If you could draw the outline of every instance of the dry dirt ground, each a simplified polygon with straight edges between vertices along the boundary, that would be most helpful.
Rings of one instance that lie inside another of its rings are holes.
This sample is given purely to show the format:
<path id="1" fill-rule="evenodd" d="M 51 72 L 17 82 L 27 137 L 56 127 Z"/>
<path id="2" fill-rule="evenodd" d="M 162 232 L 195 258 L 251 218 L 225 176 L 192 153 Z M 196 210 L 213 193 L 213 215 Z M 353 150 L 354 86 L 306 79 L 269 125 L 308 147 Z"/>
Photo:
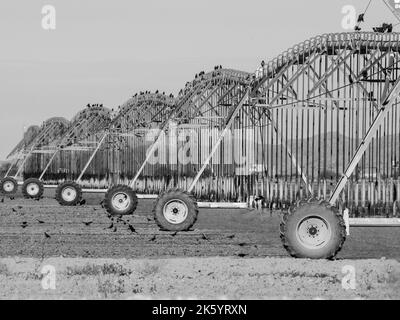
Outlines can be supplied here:
<path id="1" fill-rule="evenodd" d="M 126 299 L 206 299 L 210 300 L 223 299 L 400 299 L 400 264 L 393 260 L 373 260 L 351 261 L 347 260 L 330 262 L 321 261 L 293 260 L 285 258 L 255 258 L 251 259 L 229 258 L 194 258 L 121 260 L 111 259 L 87 259 L 53 258 L 42 261 L 28 258 L 0 259 L 0 299 L 10 298 L 15 299 Z M 341 272 L 346 265 L 355 269 L 355 288 L 347 290 L 341 285 L 345 274 Z M 51 287 L 50 276 L 55 275 L 55 287 Z M 52 272 L 44 277 L 42 273 L 50 272 L 45 266 L 52 266 Z"/>
<path id="2" fill-rule="evenodd" d="M 400 230 L 395 228 L 354 228 L 337 260 L 333 262 L 297 260 L 289 258 L 281 245 L 278 232 L 280 214 L 275 212 L 243 210 L 200 210 L 199 220 L 193 231 L 177 234 L 159 231 L 151 215 L 153 201 L 141 200 L 135 216 L 110 220 L 100 205 L 103 196 L 86 194 L 86 204 L 74 208 L 60 207 L 53 199 L 45 198 L 40 201 L 26 200 L 17 196 L 14 200 L 0 196 L 0 298 L 127 298 L 139 296 L 157 298 L 175 297 L 218 298 L 345 298 L 400 298 L 400 265 L 396 260 L 400 260 Z M 46 291 L 41 288 L 41 267 L 46 264 L 55 265 L 57 272 L 57 289 Z M 356 290 L 345 291 L 342 287 L 343 269 L 345 265 L 355 266 L 357 275 Z"/>

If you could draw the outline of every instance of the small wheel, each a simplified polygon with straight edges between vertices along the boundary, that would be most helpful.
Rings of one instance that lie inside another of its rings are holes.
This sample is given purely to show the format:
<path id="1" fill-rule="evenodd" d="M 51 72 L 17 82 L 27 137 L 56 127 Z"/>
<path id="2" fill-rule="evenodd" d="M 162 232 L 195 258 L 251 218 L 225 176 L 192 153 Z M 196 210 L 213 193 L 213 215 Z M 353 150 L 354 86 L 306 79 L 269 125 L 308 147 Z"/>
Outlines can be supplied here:
<path id="1" fill-rule="evenodd" d="M 137 207 L 138 203 L 138 199 L 136 194 L 130 187 L 122 185 L 118 185 L 113 187 L 106 193 L 104 206 L 106 210 L 109 214 L 117 216 L 118 215 L 130 215 L 134 213 Z"/>
<path id="2" fill-rule="evenodd" d="M 161 195 L 155 204 L 153 211 L 156 222 L 161 229 L 167 231 L 187 231 L 196 223 L 198 215 L 198 208 L 197 203 L 193 195 L 181 190 L 171 190 Z"/>
<path id="3" fill-rule="evenodd" d="M 346 239 L 346 229 L 343 217 L 326 203 L 306 203 L 300 205 L 292 211 L 292 209 L 284 215 L 280 228 L 282 241 L 285 248 L 291 256 L 298 258 L 321 259 L 333 259 L 341 249 Z"/>
<path id="4" fill-rule="evenodd" d="M 44 187 L 42 182 L 39 180 L 34 178 L 30 178 L 25 181 L 22 188 L 22 192 L 25 198 L 30 199 L 40 199 L 43 195 L 44 191 Z"/>
<path id="5" fill-rule="evenodd" d="M 60 205 L 65 206 L 75 206 L 79 204 L 81 202 L 82 198 L 82 189 L 77 183 L 69 181 L 67 181 L 57 187 L 56 192 L 56 200 L 58 201 Z"/>
<path id="6" fill-rule="evenodd" d="M 18 184 L 16 180 L 14 178 L 10 177 L 7 177 L 1 180 L 1 192 L 6 195 L 14 195 L 17 193 L 18 189 Z"/>

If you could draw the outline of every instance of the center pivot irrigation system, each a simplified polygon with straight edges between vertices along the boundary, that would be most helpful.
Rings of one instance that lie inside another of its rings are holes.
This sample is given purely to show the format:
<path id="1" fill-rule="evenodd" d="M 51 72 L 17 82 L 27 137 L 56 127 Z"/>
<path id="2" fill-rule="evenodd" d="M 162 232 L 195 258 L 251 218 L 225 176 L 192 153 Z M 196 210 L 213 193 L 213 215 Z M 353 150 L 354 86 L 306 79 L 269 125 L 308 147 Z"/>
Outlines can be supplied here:
<path id="1" fill-rule="evenodd" d="M 40 163 L 33 161 L 33 164 L 39 167 L 45 165 L 38 178 L 31 177 L 23 182 L 22 191 L 26 198 L 39 199 L 42 197 L 44 189 L 43 179 L 51 166 L 62 153 L 78 151 L 79 152 L 91 152 L 95 153 L 98 149 L 96 139 L 98 139 L 98 130 L 109 126 L 111 119 L 111 113 L 108 109 L 97 106 L 89 106 L 77 114 L 70 123 L 62 118 L 53 118 L 45 122 L 40 129 L 35 139 L 25 148 L 21 163 L 18 166 L 17 171 L 13 177 L 5 177 L 2 181 L 3 193 L 9 184 L 10 186 L 8 194 L 15 194 L 18 185 L 17 180 L 21 174 L 27 162 L 37 155 L 45 156 Z M 64 183 L 61 191 L 57 193 L 57 199 L 65 205 L 69 205 L 69 200 L 79 198 L 79 194 L 73 195 L 74 189 L 68 187 L 68 183 Z M 87 168 L 86 165 L 82 172 L 82 176 Z M 89 138 L 94 138 L 91 142 Z"/>
<path id="2" fill-rule="evenodd" d="M 69 123 L 66 119 L 55 117 L 44 122 L 41 127 L 30 127 L 27 132 L 30 138 L 25 135 L 24 139 L 19 144 L 10 154 L 8 158 L 14 158 L 5 176 L 1 182 L 1 188 L 4 194 L 12 195 L 16 193 L 18 186 L 17 180 L 23 171 L 26 163 L 33 154 L 45 154 L 51 152 L 52 144 L 56 142 L 60 136 L 64 133 L 69 125 Z M 23 184 L 23 193 L 26 198 L 40 198 L 43 193 L 43 185 L 40 180 L 43 178 L 44 172 L 39 179 L 27 179 Z M 11 177 L 11 173 L 16 169 L 15 173 Z"/>
<path id="3" fill-rule="evenodd" d="M 265 203 L 273 199 L 288 206 L 280 227 L 281 237 L 285 247 L 292 256 L 318 259 L 335 257 L 344 244 L 350 223 L 349 215 L 356 218 L 365 217 L 366 208 L 371 208 L 375 198 L 386 203 L 385 217 L 398 222 L 398 202 L 400 150 L 400 113 L 398 109 L 400 86 L 400 33 L 353 32 L 321 35 L 297 45 L 261 67 L 254 74 L 216 67 L 213 72 L 199 74 L 194 81 L 188 83 L 177 99 L 167 98 L 163 95 L 139 94 L 123 106 L 112 121 L 109 117 L 100 127 L 96 116 L 90 120 L 97 123 L 96 129 L 89 133 L 88 124 L 84 124 L 86 134 L 95 136 L 95 148 L 75 182 L 66 182 L 57 188 L 57 198 L 62 205 L 74 205 L 79 203 L 82 194 L 81 179 L 103 144 L 109 149 L 104 156 L 116 175 L 106 193 L 104 204 L 109 213 L 118 216 L 132 214 L 137 206 L 138 193 L 151 187 L 159 193 L 153 209 L 156 222 L 163 231 L 186 231 L 192 228 L 198 217 L 198 200 L 235 202 L 256 199 Z M 73 136 L 60 145 L 75 147 L 84 137 L 74 132 Z M 28 156 L 40 144 L 34 142 L 29 149 Z M 153 132 L 149 141 L 149 128 Z M 71 123 L 70 132 L 76 126 Z"/>
<path id="4" fill-rule="evenodd" d="M 61 205 L 72 206 L 76 205 L 81 202 L 83 189 L 79 184 L 87 170 L 102 146 L 105 146 L 111 155 L 112 160 L 109 162 L 110 166 L 119 167 L 119 161 L 114 160 L 118 160 L 123 148 L 122 145 L 126 144 L 128 138 L 133 146 L 143 145 L 145 144 L 143 131 L 151 129 L 159 123 L 169 114 L 171 109 L 175 107 L 175 100 L 160 94 L 144 94 L 137 95 L 121 107 L 118 113 L 113 120 L 107 121 L 106 125 L 99 127 L 97 122 L 96 135 L 101 138 L 97 140 L 97 145 L 78 177 L 75 181 L 66 181 L 57 188 L 56 193 L 56 198 Z M 137 200 L 136 195 L 132 200 L 132 213 L 136 208 Z M 139 153 L 136 157 L 140 157 Z"/>

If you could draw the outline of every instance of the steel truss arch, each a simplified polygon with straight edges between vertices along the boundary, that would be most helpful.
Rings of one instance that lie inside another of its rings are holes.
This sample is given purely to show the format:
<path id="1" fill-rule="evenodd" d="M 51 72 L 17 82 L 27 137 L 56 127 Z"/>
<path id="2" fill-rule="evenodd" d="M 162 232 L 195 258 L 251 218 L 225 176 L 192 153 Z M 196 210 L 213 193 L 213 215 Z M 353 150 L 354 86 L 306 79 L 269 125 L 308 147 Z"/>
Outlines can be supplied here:
<path id="1" fill-rule="evenodd" d="M 288 50 L 257 71 L 250 100 L 267 121 L 273 121 L 274 126 L 268 130 L 269 137 L 265 147 L 269 150 L 266 160 L 267 166 L 273 168 L 268 178 L 275 178 L 283 185 L 287 186 L 303 177 L 311 184 L 311 195 L 297 185 L 296 190 L 281 190 L 278 198 L 291 199 L 308 196 L 330 198 L 331 193 L 337 193 L 335 185 L 346 171 L 348 165 L 357 154 L 360 145 L 366 142 L 365 137 L 376 120 L 385 103 L 389 104 L 386 116 L 381 118 L 368 148 L 361 154 L 349 180 L 347 187 L 341 190 L 341 201 L 359 204 L 358 190 L 370 182 L 385 185 L 389 179 L 397 179 L 399 173 L 394 164 L 399 161 L 399 127 L 398 96 L 393 94 L 398 86 L 400 65 L 400 34 L 394 33 L 384 34 L 358 32 L 354 33 L 328 34 L 310 39 Z M 297 159 L 296 163 L 301 171 L 297 170 L 291 159 L 291 154 Z M 331 202 L 336 202 L 339 197 L 334 195 Z M 350 189 L 349 185 L 358 186 Z"/>

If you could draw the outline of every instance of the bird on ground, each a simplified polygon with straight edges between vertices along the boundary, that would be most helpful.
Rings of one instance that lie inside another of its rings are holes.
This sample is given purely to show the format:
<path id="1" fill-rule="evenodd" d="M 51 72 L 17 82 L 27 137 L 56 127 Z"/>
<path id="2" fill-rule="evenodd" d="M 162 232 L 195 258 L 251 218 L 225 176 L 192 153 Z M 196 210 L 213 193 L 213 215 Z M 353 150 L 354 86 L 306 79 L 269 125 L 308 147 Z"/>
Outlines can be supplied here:
<path id="1" fill-rule="evenodd" d="M 36 221 L 40 224 L 44 224 L 46 222 L 36 219 Z"/>
<path id="2" fill-rule="evenodd" d="M 5 201 L 3 197 L 1 200 L 1 203 L 5 203 L 3 202 Z"/>
<path id="3" fill-rule="evenodd" d="M 178 233 L 179 232 L 176 232 L 170 235 L 173 237 L 175 237 Z"/>
<path id="4" fill-rule="evenodd" d="M 234 239 L 235 237 L 235 235 L 231 235 L 226 237 L 229 239 Z"/>
<path id="5" fill-rule="evenodd" d="M 249 255 L 247 254 L 241 253 L 237 255 L 238 257 L 243 258 Z"/>
<path id="6" fill-rule="evenodd" d="M 80 205 L 81 206 L 82 206 L 86 204 L 86 200 L 84 199 L 79 203 Z"/>
<path id="7" fill-rule="evenodd" d="M 46 232 L 44 232 L 44 234 L 47 239 L 51 238 L 51 236 Z"/>
<path id="8" fill-rule="evenodd" d="M 136 233 L 136 232 L 135 228 L 131 225 L 129 223 L 128 228 L 132 233 Z"/>
<path id="9" fill-rule="evenodd" d="M 150 239 L 149 240 L 150 242 L 154 242 L 156 239 L 156 235 L 155 235 Z"/>
<path id="10" fill-rule="evenodd" d="M 209 241 L 209 239 L 203 232 L 202 234 L 202 239 L 208 241 Z"/>
<path id="11" fill-rule="evenodd" d="M 82 222 L 87 226 L 89 226 L 94 222 L 92 221 L 88 222 Z"/>

